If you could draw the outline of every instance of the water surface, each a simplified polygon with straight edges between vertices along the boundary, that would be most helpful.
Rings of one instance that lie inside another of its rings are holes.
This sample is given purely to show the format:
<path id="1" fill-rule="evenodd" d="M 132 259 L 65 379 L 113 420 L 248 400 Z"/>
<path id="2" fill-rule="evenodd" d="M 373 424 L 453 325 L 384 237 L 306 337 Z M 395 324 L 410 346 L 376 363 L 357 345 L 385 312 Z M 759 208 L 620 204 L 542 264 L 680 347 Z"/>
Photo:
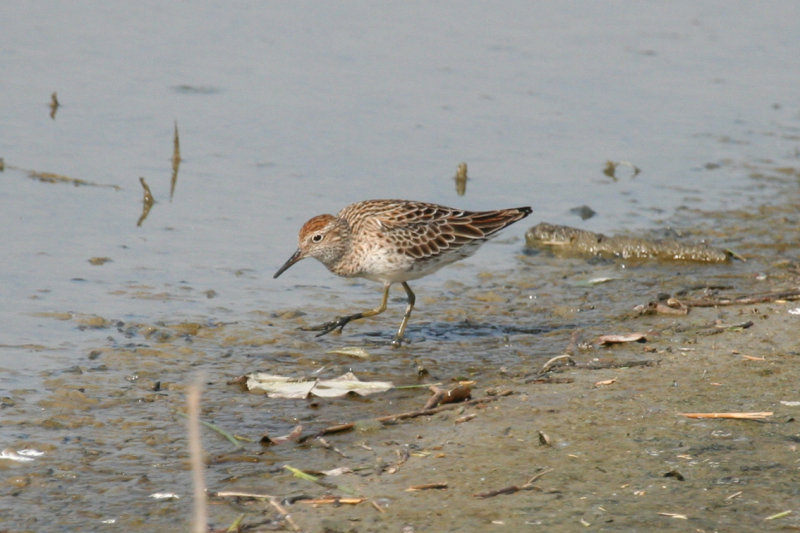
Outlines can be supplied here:
<path id="1" fill-rule="evenodd" d="M 270 404 L 224 385 L 225 380 L 258 368 L 291 374 L 354 370 L 400 382 L 412 381 L 419 359 L 443 380 L 489 368 L 520 368 L 563 349 L 573 328 L 601 324 L 610 314 L 593 303 L 601 296 L 558 280 L 565 275 L 624 275 L 617 266 L 555 261 L 522 254 L 524 229 L 541 220 L 603 232 L 648 231 L 673 225 L 695 237 L 735 246 L 738 237 L 717 229 L 702 211 L 747 209 L 777 201 L 792 173 L 782 176 L 776 169 L 796 168 L 800 114 L 796 105 L 799 9 L 795 3 L 756 4 L 719 2 L 533 4 L 389 3 L 141 3 L 127 5 L 26 2 L 1 6 L 0 155 L 5 163 L 0 192 L 0 287 L 0 358 L 2 395 L 14 399 L 0 433 L 4 445 L 47 448 L 48 456 L 29 466 L 3 466 L 19 476 L 31 475 L 41 490 L 27 489 L 3 517 L 5 527 L 42 512 L 41 494 L 64 489 L 77 504 L 48 504 L 47 513 L 65 516 L 63 528 L 95 529 L 105 518 L 147 531 L 148 493 L 189 480 L 174 454 L 183 453 L 182 388 L 200 370 L 206 375 L 208 409 L 216 422 L 253 437 L 265 428 L 281 432 L 299 420 L 318 425 L 379 411 L 372 403 L 333 402 L 334 410 L 309 410 L 293 401 Z M 381 343 L 398 325 L 403 303 L 394 299 L 385 317 L 346 327 L 344 336 L 318 339 L 295 328 L 377 304 L 381 289 L 373 283 L 335 279 L 316 262 L 301 262 L 276 281 L 271 276 L 296 247 L 296 231 L 307 218 L 365 198 L 410 198 L 475 209 L 531 205 L 535 212 L 468 260 L 414 284 L 419 304 L 407 333 L 417 342 L 398 355 Z M 324 351 L 345 344 L 367 344 L 379 355 L 368 362 L 343 360 Z M 174 199 L 169 197 L 174 121 L 180 130 L 182 160 Z M 104 186 L 43 183 L 28 176 L 29 170 L 59 174 Z M 458 197 L 452 177 L 460 161 L 469 164 L 467 194 Z M 615 180 L 602 173 L 607 161 L 629 161 L 642 171 L 634 177 L 624 165 Z M 141 227 L 142 176 L 157 201 Z M 184 499 L 161 516 L 184 520 L 188 504 Z M 569 209 L 586 204 L 598 213 L 584 222 Z M 51 119 L 47 102 L 55 90 L 62 105 Z M 142 489 L 133 495 L 120 487 L 139 478 Z M 667 267 L 650 278 L 687 274 Z M 27 527 L 40 531 L 57 526 L 30 521 Z M 214 440 L 208 452 L 220 454 L 226 444 Z M 226 478 L 225 470 L 211 472 L 212 483 Z M 99 256 L 112 260 L 99 266 L 88 261 Z M 120 460 L 126 475 L 110 475 Z M 625 283 L 651 285 L 633 275 Z"/>

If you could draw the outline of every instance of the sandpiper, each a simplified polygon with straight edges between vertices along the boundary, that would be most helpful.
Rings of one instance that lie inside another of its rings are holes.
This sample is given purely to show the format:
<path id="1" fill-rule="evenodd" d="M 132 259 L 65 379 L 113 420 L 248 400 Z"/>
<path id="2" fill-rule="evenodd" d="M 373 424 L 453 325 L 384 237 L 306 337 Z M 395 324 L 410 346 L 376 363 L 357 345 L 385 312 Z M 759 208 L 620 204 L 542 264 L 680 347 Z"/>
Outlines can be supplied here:
<path id="1" fill-rule="evenodd" d="M 472 255 L 483 243 L 502 229 L 530 214 L 531 208 L 525 207 L 478 212 L 462 210 L 429 203 L 404 200 L 369 200 L 351 204 L 343 209 L 335 216 L 328 214 L 318 215 L 307 221 L 300 230 L 298 249 L 275 273 L 276 278 L 297 262 L 307 257 L 314 257 L 324 264 L 334 274 L 345 277 L 362 277 L 383 283 L 384 289 L 381 305 L 373 309 L 340 317 L 309 329 L 320 332 L 318 336 L 342 329 L 350 321 L 379 314 L 386 309 L 390 285 L 400 282 L 409 298 L 401 324 L 392 344 L 399 347 L 415 302 L 415 295 L 407 282 L 428 275 L 449 264 Z"/>

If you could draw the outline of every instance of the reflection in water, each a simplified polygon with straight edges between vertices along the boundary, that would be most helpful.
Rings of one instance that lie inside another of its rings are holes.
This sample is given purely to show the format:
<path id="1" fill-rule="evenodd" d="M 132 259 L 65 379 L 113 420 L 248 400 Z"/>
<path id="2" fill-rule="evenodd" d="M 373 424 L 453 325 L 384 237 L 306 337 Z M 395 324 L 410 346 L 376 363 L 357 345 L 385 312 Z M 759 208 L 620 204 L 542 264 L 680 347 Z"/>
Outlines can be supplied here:
<path id="1" fill-rule="evenodd" d="M 12 165 L 6 165 L 0 158 L 0 172 L 6 169 L 21 171 L 27 173 L 28 177 L 35 180 L 46 183 L 62 183 L 71 184 L 77 187 L 82 186 L 107 187 L 117 190 L 122 189 L 118 185 L 97 183 L 56 173 L 31 170 Z"/>
<path id="2" fill-rule="evenodd" d="M 178 173 L 181 161 L 179 133 L 178 129 L 177 120 L 174 123 L 173 149 L 172 162 L 172 169 L 170 185 L 170 203 L 173 199 L 178 177 Z M 144 190 L 143 205 L 142 213 L 137 222 L 137 226 L 141 226 L 143 222 L 147 217 L 155 201 L 150 189 L 143 177 L 140 177 L 140 182 Z"/>
<path id="3" fill-rule="evenodd" d="M 630 177 L 635 178 L 641 171 L 641 169 L 629 161 L 612 161 L 608 160 L 603 170 L 603 174 L 611 178 L 615 181 L 617 181 L 618 177 L 616 173 L 619 166 L 629 167 L 632 173 Z"/>
<path id="4" fill-rule="evenodd" d="M 60 106 L 60 104 L 57 97 L 57 93 L 54 91 L 51 95 L 51 101 L 49 105 L 50 109 L 51 109 L 50 114 L 50 118 L 54 120 L 57 110 Z"/>
<path id="5" fill-rule="evenodd" d="M 211 86 L 185 85 L 178 85 L 171 88 L 175 91 L 180 94 L 217 94 L 222 91 L 219 88 Z"/>
<path id="6" fill-rule="evenodd" d="M 456 191 L 459 196 L 464 196 L 466 191 L 467 175 L 467 163 L 463 162 L 458 165 L 456 174 L 454 178 L 456 185 Z"/>
<path id="7" fill-rule="evenodd" d="M 567 330 L 578 327 L 574 324 L 568 323 L 563 324 L 545 323 L 537 325 L 529 325 L 510 323 L 487 322 L 466 319 L 456 322 L 432 322 L 419 326 L 418 330 L 422 338 L 418 342 L 435 339 L 439 341 L 457 341 L 488 337 L 503 337 L 513 335 L 540 335 L 559 330 Z"/>
<path id="8" fill-rule="evenodd" d="M 572 208 L 568 211 L 572 214 L 577 214 L 582 220 L 586 220 L 591 218 L 596 215 L 596 211 L 595 211 L 590 207 L 585 204 L 580 206 Z"/>
<path id="9" fill-rule="evenodd" d="M 178 172 L 181 160 L 179 135 L 177 123 L 175 119 L 174 126 L 174 141 L 172 161 L 172 172 L 170 188 L 170 203 L 172 200 L 177 182 Z"/>
<path id="10" fill-rule="evenodd" d="M 151 208 L 155 202 L 152 194 L 148 185 L 143 177 L 138 178 L 144 190 L 143 205 L 142 213 L 140 217 L 137 222 L 137 226 L 141 226 L 143 222 L 149 214 Z"/>

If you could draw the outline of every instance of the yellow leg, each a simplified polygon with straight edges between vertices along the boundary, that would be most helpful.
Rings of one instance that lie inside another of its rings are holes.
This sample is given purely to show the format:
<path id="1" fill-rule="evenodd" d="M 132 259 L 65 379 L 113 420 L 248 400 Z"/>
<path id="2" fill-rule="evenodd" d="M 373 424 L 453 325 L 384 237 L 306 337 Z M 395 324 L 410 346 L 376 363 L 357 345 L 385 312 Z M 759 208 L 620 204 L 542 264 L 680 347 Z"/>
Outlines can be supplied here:
<path id="1" fill-rule="evenodd" d="M 391 283 L 385 283 L 383 297 L 380 305 L 373 309 L 346 316 L 338 317 L 334 320 L 306 329 L 314 331 L 321 331 L 316 336 L 321 336 L 337 329 L 341 332 L 344 326 L 353 320 L 374 316 L 383 312 L 386 310 L 389 292 Z M 406 316 L 401 327 L 400 336 L 405 328 Z M 404 281 L 403 285 L 406 287 L 407 292 L 410 291 Z M 413 293 L 411 293 L 411 300 L 413 304 Z M 407 309 L 407 316 L 410 312 L 410 309 Z"/>
<path id="2" fill-rule="evenodd" d="M 404 332 L 407 326 L 409 318 L 414 307 L 415 301 L 415 295 L 406 281 L 401 283 L 406 292 L 408 299 L 408 303 L 405 311 L 404 316 L 398 331 L 392 343 L 393 346 L 400 346 L 403 338 Z M 384 296 L 384 304 L 386 298 Z"/>

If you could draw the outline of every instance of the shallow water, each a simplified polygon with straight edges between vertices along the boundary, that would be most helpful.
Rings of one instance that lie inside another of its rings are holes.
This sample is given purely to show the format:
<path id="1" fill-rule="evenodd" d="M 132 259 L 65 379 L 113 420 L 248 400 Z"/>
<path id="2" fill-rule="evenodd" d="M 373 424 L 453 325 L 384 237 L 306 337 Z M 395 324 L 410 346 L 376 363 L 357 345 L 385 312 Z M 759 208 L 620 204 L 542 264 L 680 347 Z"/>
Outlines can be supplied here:
<path id="1" fill-rule="evenodd" d="M 786 253 L 796 242 L 791 209 L 770 223 L 769 205 L 795 205 L 800 114 L 795 103 L 800 71 L 789 68 L 800 51 L 796 6 L 716 3 L 542 5 L 372 4 L 168 4 L 143 2 L 136 5 L 15 3 L 0 7 L 0 44 L 2 108 L 0 222 L 4 228 L 0 261 L 0 384 L 3 412 L 0 447 L 41 449 L 46 455 L 31 463 L 0 462 L 6 472 L 0 527 L 45 531 L 108 528 L 146 531 L 187 520 L 190 503 L 182 411 L 185 385 L 201 374 L 205 383 L 204 418 L 248 438 L 287 433 L 298 422 L 308 430 L 417 406 L 420 391 L 400 390 L 362 401 L 346 399 L 306 403 L 244 394 L 228 380 L 251 371 L 334 376 L 351 369 L 364 379 L 388 379 L 400 384 L 468 378 L 488 387 L 537 367 L 568 345 L 575 329 L 604 330 L 627 311 L 633 294 L 650 300 L 672 280 L 683 287 L 708 280 L 710 270 L 701 265 L 623 265 L 523 251 L 523 230 L 541 220 L 609 233 L 674 231 L 724 247 L 752 249 L 752 242 L 779 243 L 768 253 Z M 531 204 L 534 214 L 482 248 L 474 257 L 413 284 L 419 300 L 407 333 L 415 342 L 396 352 L 387 345 L 403 311 L 402 291 L 394 292 L 388 313 L 321 339 L 296 329 L 378 304 L 380 287 L 365 281 L 336 279 L 311 260 L 298 264 L 276 281 L 271 276 L 294 250 L 297 230 L 306 218 L 364 198 L 403 197 L 479 209 Z M 245 459 L 213 433 L 204 435 L 210 488 L 267 486 L 283 495 L 309 488 L 281 477 L 283 463 L 315 461 L 304 449 L 246 446 Z M 711 271 L 720 278 L 756 276 L 770 262 L 737 263 Z M 174 120 L 180 131 L 182 163 L 173 200 L 169 198 Z M 28 177 L 30 169 L 120 188 L 46 183 Z M 363 361 L 325 353 L 342 345 L 364 345 L 373 356 Z M 642 170 L 634 177 L 623 165 L 616 180 L 602 174 L 607 160 L 629 161 Z M 452 177 L 460 161 L 470 164 L 466 196 L 458 197 Z M 140 227 L 142 176 L 157 201 Z M 231 523 L 236 511 L 223 504 L 211 509 L 216 525 Z M 569 210 L 585 203 L 599 214 L 584 222 Z M 155 501 L 150 493 L 176 491 L 180 500 Z M 62 104 L 51 119 L 47 101 L 54 90 Z M 612 276 L 614 282 L 586 286 L 587 279 Z M 739 215 L 721 225 L 716 209 Z"/>

